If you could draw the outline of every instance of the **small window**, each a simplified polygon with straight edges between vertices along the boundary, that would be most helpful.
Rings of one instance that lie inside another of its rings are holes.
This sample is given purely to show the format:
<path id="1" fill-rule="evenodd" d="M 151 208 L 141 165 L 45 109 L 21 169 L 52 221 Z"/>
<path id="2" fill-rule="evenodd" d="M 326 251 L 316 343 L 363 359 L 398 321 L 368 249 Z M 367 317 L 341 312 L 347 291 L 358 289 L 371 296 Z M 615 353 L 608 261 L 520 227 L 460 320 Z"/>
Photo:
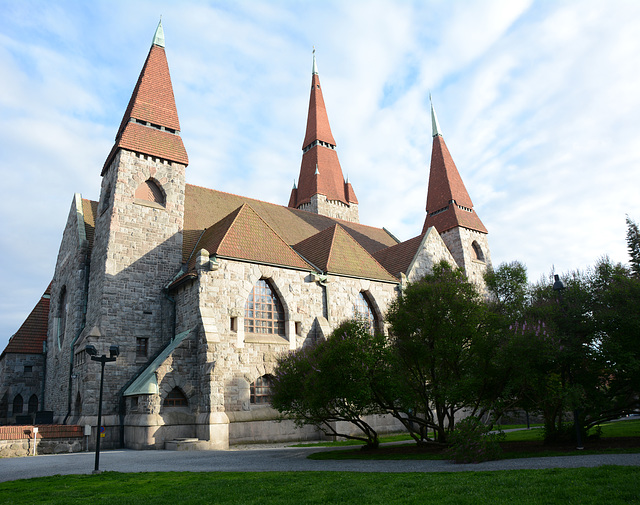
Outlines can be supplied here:
<path id="1" fill-rule="evenodd" d="M 153 181 L 150 179 L 143 183 L 136 189 L 135 196 L 136 199 L 144 200 L 152 202 L 164 206 L 165 204 L 165 197 L 163 192 L 161 188 Z"/>
<path id="2" fill-rule="evenodd" d="M 147 338 L 137 338 L 136 341 L 136 357 L 139 358 L 146 358 L 148 355 L 148 343 L 149 339 Z"/>
<path id="3" fill-rule="evenodd" d="M 135 410 L 134 411 L 138 409 L 139 401 L 138 396 L 132 396 L 130 402 L 130 406 L 131 410 Z"/>
<path id="4" fill-rule="evenodd" d="M 266 404 L 270 402 L 271 394 L 271 375 L 265 375 L 258 378 L 250 385 L 250 404 Z"/>
<path id="5" fill-rule="evenodd" d="M 483 262 L 485 261 L 484 256 L 484 255 L 480 246 L 475 240 L 472 244 L 473 255 L 473 259 Z"/>
<path id="6" fill-rule="evenodd" d="M 32 366 L 26 365 L 24 367 L 24 377 L 32 377 L 33 370 Z"/>
<path id="7" fill-rule="evenodd" d="M 297 336 L 302 336 L 302 323 L 300 322 L 295 322 L 295 332 Z"/>
<path id="8" fill-rule="evenodd" d="M 61 349 L 64 341 L 66 328 L 66 323 L 68 308 L 67 298 L 67 293 L 66 286 L 63 286 L 60 293 L 58 300 L 59 300 L 58 309 L 58 325 L 57 330 L 58 334 L 57 337 L 58 344 L 58 348 Z"/>
<path id="9" fill-rule="evenodd" d="M 378 326 L 377 318 L 373 309 L 365 293 L 360 292 L 356 301 L 354 305 L 354 317 L 363 321 L 368 325 L 371 332 L 375 331 Z"/>
<path id="10" fill-rule="evenodd" d="M 188 406 L 188 401 L 186 397 L 182 391 L 177 387 L 176 387 L 168 393 L 164 401 L 164 407 L 184 407 Z"/>
<path id="11" fill-rule="evenodd" d="M 238 319 L 239 318 L 231 316 L 233 317 L 230 317 L 230 330 L 233 332 L 237 332 L 238 328 Z"/>
<path id="12" fill-rule="evenodd" d="M 14 415 L 18 414 L 22 414 L 23 410 L 23 399 L 22 397 L 19 393 L 15 398 L 14 396 L 13 405 L 13 413 Z"/>

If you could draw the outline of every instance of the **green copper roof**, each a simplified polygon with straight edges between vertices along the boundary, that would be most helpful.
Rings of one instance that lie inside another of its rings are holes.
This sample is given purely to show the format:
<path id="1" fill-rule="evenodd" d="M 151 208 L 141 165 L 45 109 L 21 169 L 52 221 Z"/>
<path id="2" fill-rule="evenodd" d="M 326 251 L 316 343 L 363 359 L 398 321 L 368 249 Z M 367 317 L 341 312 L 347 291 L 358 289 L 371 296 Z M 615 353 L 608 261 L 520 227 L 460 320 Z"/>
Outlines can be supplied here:
<path id="1" fill-rule="evenodd" d="M 154 36 L 152 44 L 161 47 L 165 48 L 165 41 L 163 29 L 161 19 L 160 20 Z"/>
<path id="2" fill-rule="evenodd" d="M 156 372 L 161 365 L 193 330 L 188 330 L 177 335 L 131 385 L 124 391 L 124 396 L 132 396 L 146 394 L 158 394 L 159 390 L 157 381 Z"/>
<path id="3" fill-rule="evenodd" d="M 434 137 L 439 135 L 442 136 L 439 123 L 434 109 L 432 100 L 431 99 L 431 94 L 430 96 L 431 109 L 432 129 L 432 136 Z"/>

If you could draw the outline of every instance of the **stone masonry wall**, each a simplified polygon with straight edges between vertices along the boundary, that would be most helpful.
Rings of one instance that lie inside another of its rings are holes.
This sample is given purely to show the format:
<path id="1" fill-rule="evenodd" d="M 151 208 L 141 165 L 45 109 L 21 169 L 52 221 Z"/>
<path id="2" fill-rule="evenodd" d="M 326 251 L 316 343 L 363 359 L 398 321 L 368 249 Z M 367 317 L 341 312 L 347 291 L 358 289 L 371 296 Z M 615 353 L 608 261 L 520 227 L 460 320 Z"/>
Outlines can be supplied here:
<path id="1" fill-rule="evenodd" d="M 121 353 L 116 363 L 106 365 L 110 372 L 105 375 L 105 400 L 102 408 L 106 415 L 117 411 L 118 393 L 126 383 L 145 363 L 145 359 L 136 356 L 137 338 L 148 338 L 148 357 L 153 356 L 168 343 L 172 335 L 172 304 L 162 290 L 180 269 L 182 261 L 182 236 L 184 204 L 185 169 L 182 165 L 120 149 L 103 178 L 92 255 L 87 323 L 81 344 L 94 343 L 100 353 L 108 353 L 109 345 L 118 345 Z M 83 384 L 82 415 L 94 415 L 97 411 L 97 391 L 99 387 L 99 364 L 88 361 L 78 369 L 78 381 Z M 150 178 L 165 195 L 165 206 L 135 198 L 136 189 Z"/>
<path id="2" fill-rule="evenodd" d="M 338 219 L 342 219 L 346 221 L 359 223 L 359 215 L 358 204 L 352 203 L 349 205 L 344 204 L 343 202 L 327 200 L 326 196 L 321 194 L 316 194 L 311 197 L 311 201 L 298 207 L 299 209 L 326 216 Z"/>
<path id="3" fill-rule="evenodd" d="M 79 334 L 82 327 L 84 315 L 86 266 L 88 251 L 88 245 L 85 235 L 81 196 L 77 193 L 74 198 L 63 234 L 51 288 L 51 294 L 47 340 L 47 370 L 45 400 L 45 409 L 54 411 L 56 419 L 61 423 L 67 413 L 69 404 L 68 397 L 68 387 L 72 354 L 71 345 Z M 67 301 L 63 308 L 63 299 Z M 66 298 L 61 294 L 66 291 Z"/>
<path id="4" fill-rule="evenodd" d="M 442 233 L 442 238 L 451 252 L 458 266 L 463 269 L 470 281 L 477 285 L 482 292 L 486 290 L 483 277 L 486 268 L 491 266 L 491 257 L 488 242 L 487 234 L 460 227 L 457 227 Z M 475 241 L 480 248 L 484 257 L 483 261 L 476 259 L 473 246 Z"/>
<path id="5" fill-rule="evenodd" d="M 42 395 L 42 386 L 44 366 L 44 354 L 26 354 L 6 353 L 0 363 L 0 424 L 8 424 L 16 422 L 16 415 L 27 415 L 30 398 L 34 395 L 38 398 L 38 410 L 40 410 Z M 22 412 L 13 412 L 13 403 L 16 395 L 21 395 L 23 402 Z M 31 373 L 25 373 L 25 367 L 31 367 Z"/>

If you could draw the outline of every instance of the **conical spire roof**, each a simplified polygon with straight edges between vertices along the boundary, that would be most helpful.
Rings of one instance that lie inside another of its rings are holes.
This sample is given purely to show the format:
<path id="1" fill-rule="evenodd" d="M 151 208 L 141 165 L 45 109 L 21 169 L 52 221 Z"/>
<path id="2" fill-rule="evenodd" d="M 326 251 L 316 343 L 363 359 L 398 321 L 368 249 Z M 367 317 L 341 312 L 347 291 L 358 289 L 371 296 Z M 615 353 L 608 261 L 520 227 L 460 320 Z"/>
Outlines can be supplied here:
<path id="1" fill-rule="evenodd" d="M 331 131 L 321 88 L 314 48 L 312 71 L 312 81 L 305 138 L 303 144 L 303 155 L 297 188 L 292 191 L 289 206 L 298 208 L 301 204 L 308 203 L 313 195 L 320 194 L 325 195 L 328 200 L 340 201 L 346 204 L 357 203 L 354 191 L 350 184 L 345 181 L 336 150 L 336 143 Z"/>
<path id="2" fill-rule="evenodd" d="M 184 164 L 188 164 L 188 157 L 179 134 L 180 127 L 170 74 L 164 47 L 164 32 L 160 21 L 153 38 L 153 42 L 126 110 L 116 136 L 115 144 L 103 168 L 103 175 L 119 147 Z"/>
<path id="3" fill-rule="evenodd" d="M 451 155 L 444 141 L 433 105 L 431 103 L 431 111 L 433 142 L 426 208 L 427 212 L 423 232 L 433 225 L 441 233 L 449 229 L 460 226 L 485 233 L 488 232 L 473 209 L 473 204 Z"/>

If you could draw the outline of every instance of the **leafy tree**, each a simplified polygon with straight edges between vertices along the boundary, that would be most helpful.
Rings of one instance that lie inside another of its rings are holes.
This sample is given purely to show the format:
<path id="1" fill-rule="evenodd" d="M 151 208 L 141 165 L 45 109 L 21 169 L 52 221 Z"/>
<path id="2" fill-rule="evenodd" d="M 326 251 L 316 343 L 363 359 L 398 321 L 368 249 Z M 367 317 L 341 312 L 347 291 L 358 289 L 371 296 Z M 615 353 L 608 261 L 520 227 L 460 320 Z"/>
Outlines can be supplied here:
<path id="1" fill-rule="evenodd" d="M 512 319 L 517 319 L 522 317 L 528 300 L 528 294 L 529 288 L 528 284 L 526 266 L 518 261 L 512 261 L 514 262 L 501 264 L 496 270 L 488 269 L 484 277 L 487 288 L 490 294 L 490 302 L 495 306 L 496 310 Z"/>
<path id="2" fill-rule="evenodd" d="M 627 245 L 631 258 L 630 262 L 632 271 L 636 277 L 640 277 L 640 230 L 637 223 L 631 220 L 629 216 L 626 216 L 627 232 Z"/>
<path id="3" fill-rule="evenodd" d="M 402 294 L 391 304 L 387 314 L 387 320 L 391 326 L 392 367 L 395 371 L 395 383 L 391 389 L 381 388 L 385 392 L 393 391 L 395 396 L 383 398 L 380 403 L 400 420 L 404 411 L 404 424 L 418 442 L 429 440 L 428 431 L 433 429 L 438 442 L 446 442 L 448 433 L 454 428 L 456 412 L 468 405 L 471 396 L 469 389 L 474 383 L 470 376 L 475 368 L 473 343 L 485 328 L 485 310 L 479 293 L 460 270 L 455 270 L 445 261 L 434 266 L 433 272 L 416 282 L 409 284 Z"/>
<path id="4" fill-rule="evenodd" d="M 272 388 L 272 406 L 287 417 L 291 418 L 299 425 L 314 425 L 327 434 L 364 441 L 369 448 L 378 447 L 378 436 L 376 430 L 364 419 L 367 415 L 383 413 L 374 400 L 372 385 L 375 381 L 380 367 L 384 367 L 386 343 L 383 335 L 370 333 L 366 323 L 359 320 L 344 321 L 325 341 L 319 342 L 315 345 L 297 350 L 280 357 L 273 375 Z M 343 423 L 356 426 L 362 434 L 352 434 Z"/>

